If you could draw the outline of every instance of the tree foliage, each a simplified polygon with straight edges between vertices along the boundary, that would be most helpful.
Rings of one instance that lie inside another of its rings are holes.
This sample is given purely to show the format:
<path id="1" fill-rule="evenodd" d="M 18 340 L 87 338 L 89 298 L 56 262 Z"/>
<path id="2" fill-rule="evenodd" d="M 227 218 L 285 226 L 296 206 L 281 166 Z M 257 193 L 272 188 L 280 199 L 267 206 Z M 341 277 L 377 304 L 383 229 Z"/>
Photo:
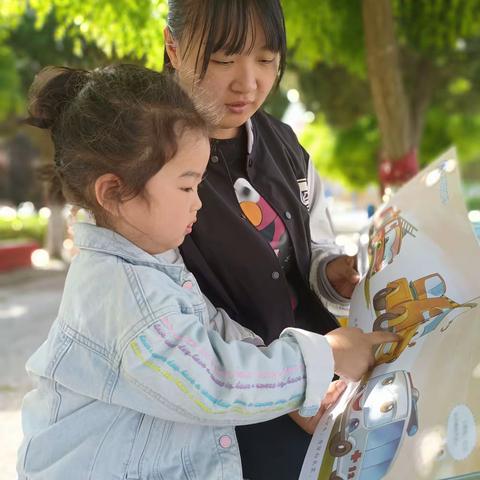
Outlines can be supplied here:
<path id="1" fill-rule="evenodd" d="M 458 146 L 462 160 L 469 163 L 479 159 L 475 138 L 479 138 L 480 92 L 475 86 L 479 84 L 480 52 L 480 2 L 473 0 L 431 0 L 424 2 L 413 0 L 392 0 L 398 44 L 400 48 L 401 72 L 412 117 L 414 136 L 414 144 L 418 145 L 421 163 L 433 158 L 445 147 L 454 143 Z M 376 180 L 376 172 L 371 159 L 378 160 L 381 143 L 378 134 L 376 142 L 371 141 L 371 127 L 375 128 L 374 112 L 370 99 L 368 79 L 366 75 L 364 41 L 360 12 L 361 0 L 354 0 L 347 2 L 320 2 L 321 6 L 311 6 L 301 21 L 289 23 L 289 33 L 297 40 L 291 66 L 296 71 L 302 99 L 310 110 L 325 117 L 336 135 L 336 145 L 330 171 L 346 183 L 360 186 Z M 322 116 L 318 123 L 311 126 L 302 138 L 310 151 L 321 151 L 319 137 L 310 133 L 316 129 L 321 132 L 324 126 Z M 350 19 L 352 30 L 345 26 L 335 27 L 335 8 L 338 4 L 358 14 Z M 348 38 L 351 47 L 334 56 L 345 43 Z M 354 162 L 365 167 L 366 174 L 362 175 Z M 323 38 L 322 33 L 335 28 L 335 32 Z M 291 0 L 291 14 L 295 13 L 295 1 Z M 314 155 L 318 163 L 325 161 Z M 324 14 L 317 15 L 321 8 Z"/>
<path id="2" fill-rule="evenodd" d="M 22 97 L 20 91 L 20 78 L 17 72 L 14 53 L 5 43 L 11 31 L 17 26 L 24 11 L 24 2 L 17 0 L 8 0 L 2 4 L 0 18 L 0 116 L 0 120 L 10 114 L 15 114 L 22 108 Z"/>
<path id="3" fill-rule="evenodd" d="M 480 32 L 480 3 L 476 0 L 432 0 L 420 2 L 413 0 L 393 0 L 396 18 L 399 29 L 400 40 L 409 47 L 426 55 L 434 55 L 440 58 L 446 53 L 457 48 L 459 40 L 477 36 Z"/>
<path id="4" fill-rule="evenodd" d="M 157 0 L 117 0 L 113 1 L 103 0 L 98 1 L 90 0 L 53 0 L 49 1 L 41 0 L 31 0 L 31 6 L 37 11 L 39 23 L 42 23 L 49 13 L 53 9 L 61 27 L 56 31 L 57 37 L 63 37 L 70 29 L 74 30 L 78 29 L 87 41 L 93 42 L 109 56 L 115 55 L 120 58 L 127 57 L 133 57 L 144 61 L 147 66 L 161 68 L 163 57 L 163 31 L 167 9 L 166 2 Z"/>
<path id="5" fill-rule="evenodd" d="M 161 68 L 163 61 L 163 29 L 166 23 L 167 0 L 31 0 L 27 3 L 20 0 L 2 0 L 2 10 L 3 24 L 12 30 L 18 23 L 23 14 L 28 10 L 35 12 L 36 26 L 40 30 L 53 12 L 57 21 L 55 36 L 58 41 L 70 34 L 75 40 L 75 53 L 80 54 L 82 50 L 81 36 L 87 43 L 95 43 L 108 57 L 115 56 L 119 58 L 136 58 L 152 68 Z"/>
<path id="6" fill-rule="evenodd" d="M 364 77 L 366 73 L 364 58 L 363 29 L 361 18 L 361 0 L 340 1 L 336 0 L 283 0 L 283 4 L 286 20 L 289 47 L 293 52 L 296 62 L 307 68 L 310 68 L 324 61 L 327 65 L 343 65 L 351 73 Z"/>
<path id="7" fill-rule="evenodd" d="M 16 68 L 16 63 L 14 55 L 11 49 L 0 43 L 0 120 L 10 115 L 14 115 L 21 111 L 24 102 L 24 98 L 21 93 L 21 87 L 20 89 L 21 80 Z"/>
<path id="8" fill-rule="evenodd" d="M 287 79 L 295 75 L 304 103 L 317 114 L 317 121 L 308 127 L 302 138 L 321 170 L 359 187 L 376 179 L 376 164 L 381 143 L 371 99 L 365 58 L 364 27 L 362 20 L 362 0 L 282 0 L 286 17 L 290 65 Z M 157 69 L 163 68 L 163 32 L 167 10 L 167 0 L 28 0 L 2 0 L 0 19 L 0 117 L 20 110 L 26 84 L 35 69 L 35 63 L 74 63 L 92 59 L 98 62 L 104 57 L 140 62 Z M 418 142 L 422 161 L 431 158 L 450 143 L 457 143 L 464 161 L 478 159 L 474 139 L 480 135 L 480 91 L 477 87 L 480 80 L 480 2 L 476 0 L 391 0 L 401 57 L 402 76 L 413 116 L 421 107 L 419 131 L 424 134 Z M 286 101 L 280 91 L 271 107 L 279 113 Z M 48 44 L 36 42 L 40 37 L 33 35 L 33 29 L 51 38 Z M 29 34 L 36 39 L 28 45 Z"/>
<path id="9" fill-rule="evenodd" d="M 356 123 L 346 129 L 338 130 L 333 129 L 326 121 L 324 116 L 319 115 L 316 121 L 306 127 L 301 136 L 302 143 L 307 146 L 310 154 L 318 171 L 329 178 L 338 180 L 348 187 L 355 188 L 367 185 L 372 182 L 372 176 L 376 173 L 377 153 L 379 138 L 379 133 L 374 116 L 367 116 L 359 118 Z"/>

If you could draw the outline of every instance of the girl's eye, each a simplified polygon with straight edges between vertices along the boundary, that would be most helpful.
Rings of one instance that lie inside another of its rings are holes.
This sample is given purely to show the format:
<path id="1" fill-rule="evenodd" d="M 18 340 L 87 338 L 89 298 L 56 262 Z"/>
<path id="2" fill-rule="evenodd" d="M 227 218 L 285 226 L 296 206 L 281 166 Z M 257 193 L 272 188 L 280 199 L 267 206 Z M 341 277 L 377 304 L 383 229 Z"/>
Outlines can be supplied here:
<path id="1" fill-rule="evenodd" d="M 261 58 L 260 63 L 269 64 L 273 63 L 275 60 L 275 58 L 270 58 L 272 59 L 262 59 Z"/>
<path id="2" fill-rule="evenodd" d="M 204 173 L 200 180 L 195 182 L 193 186 L 189 187 L 180 187 L 180 191 L 181 190 L 188 193 L 198 190 L 198 189 L 202 184 L 202 183 L 208 174 Z"/>

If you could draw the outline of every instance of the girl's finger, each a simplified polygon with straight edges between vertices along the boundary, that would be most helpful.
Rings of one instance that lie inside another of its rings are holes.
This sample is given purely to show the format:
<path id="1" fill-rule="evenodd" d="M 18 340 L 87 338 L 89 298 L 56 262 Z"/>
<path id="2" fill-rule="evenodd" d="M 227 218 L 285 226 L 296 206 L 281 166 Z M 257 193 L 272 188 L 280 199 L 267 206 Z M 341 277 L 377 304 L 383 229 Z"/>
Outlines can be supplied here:
<path id="1" fill-rule="evenodd" d="M 347 385 L 343 380 L 338 380 L 331 383 L 329 387 L 322 403 L 329 405 L 335 402 L 338 398 L 345 390 Z"/>

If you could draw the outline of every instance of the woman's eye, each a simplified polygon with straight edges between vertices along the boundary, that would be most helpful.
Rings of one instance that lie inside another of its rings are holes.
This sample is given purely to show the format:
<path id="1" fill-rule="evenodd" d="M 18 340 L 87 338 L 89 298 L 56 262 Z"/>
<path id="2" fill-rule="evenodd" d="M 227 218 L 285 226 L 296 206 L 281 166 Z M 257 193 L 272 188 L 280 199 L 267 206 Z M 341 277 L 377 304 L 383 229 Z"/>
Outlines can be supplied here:
<path id="1" fill-rule="evenodd" d="M 260 63 L 270 64 L 274 62 L 275 60 L 275 58 L 270 58 L 272 59 L 260 59 Z"/>
<path id="2" fill-rule="evenodd" d="M 181 189 L 181 190 L 188 193 L 188 192 L 192 192 L 193 190 L 193 188 L 189 187 L 184 187 L 182 188 Z"/>
<path id="3" fill-rule="evenodd" d="M 218 60 L 212 59 L 211 60 L 212 62 L 216 64 L 223 65 L 228 65 L 233 63 L 233 61 Z"/>

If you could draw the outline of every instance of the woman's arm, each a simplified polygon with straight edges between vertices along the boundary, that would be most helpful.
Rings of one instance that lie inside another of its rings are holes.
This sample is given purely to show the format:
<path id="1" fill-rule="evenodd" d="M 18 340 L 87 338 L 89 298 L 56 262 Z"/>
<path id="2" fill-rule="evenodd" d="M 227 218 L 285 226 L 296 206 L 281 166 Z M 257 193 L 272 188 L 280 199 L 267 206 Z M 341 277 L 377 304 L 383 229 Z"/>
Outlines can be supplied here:
<path id="1" fill-rule="evenodd" d="M 359 277 L 352 263 L 354 259 L 347 257 L 339 246 L 335 242 L 335 236 L 325 196 L 322 182 L 307 152 L 303 150 L 308 162 L 308 174 L 307 178 L 309 199 L 310 227 L 312 255 L 310 273 L 310 284 L 312 289 L 327 307 L 333 312 L 341 315 L 348 313 L 349 299 L 354 286 L 358 283 Z"/>

